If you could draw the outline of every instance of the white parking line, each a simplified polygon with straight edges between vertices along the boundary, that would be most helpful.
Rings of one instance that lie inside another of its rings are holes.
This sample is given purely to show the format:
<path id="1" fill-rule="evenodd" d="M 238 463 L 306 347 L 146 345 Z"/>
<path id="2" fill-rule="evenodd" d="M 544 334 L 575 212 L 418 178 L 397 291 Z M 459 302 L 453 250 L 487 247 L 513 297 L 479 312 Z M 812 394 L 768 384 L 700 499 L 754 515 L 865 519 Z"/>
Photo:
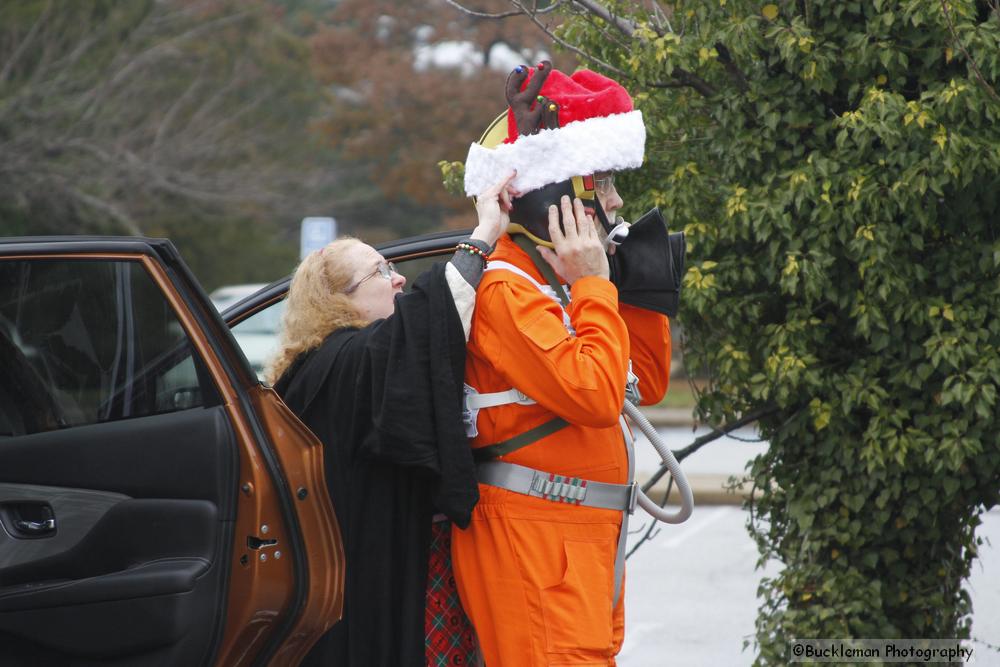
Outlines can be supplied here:
<path id="1" fill-rule="evenodd" d="M 692 525 L 677 536 L 663 542 L 659 545 L 661 549 L 672 549 L 683 543 L 692 536 L 700 532 L 709 526 L 717 522 L 735 509 L 728 507 L 719 507 L 710 513 L 706 512 L 700 515 L 704 517 L 698 522 L 699 512 L 692 515 Z"/>

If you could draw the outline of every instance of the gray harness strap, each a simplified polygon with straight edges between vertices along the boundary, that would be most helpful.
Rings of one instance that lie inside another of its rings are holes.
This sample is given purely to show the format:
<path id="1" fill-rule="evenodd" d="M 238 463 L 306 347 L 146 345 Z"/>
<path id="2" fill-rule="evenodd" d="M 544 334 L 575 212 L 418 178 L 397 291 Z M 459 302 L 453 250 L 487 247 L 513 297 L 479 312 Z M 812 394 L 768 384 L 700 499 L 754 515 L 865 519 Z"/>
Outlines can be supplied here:
<path id="1" fill-rule="evenodd" d="M 511 238 L 529 257 L 551 287 L 556 295 L 557 299 L 564 308 L 569 302 L 569 296 L 566 292 L 564 287 L 558 280 L 554 270 L 541 256 L 536 247 L 535 243 L 525 236 L 520 234 L 514 234 Z"/>
<path id="2" fill-rule="evenodd" d="M 635 484 L 621 484 L 605 483 L 559 475 L 511 463 L 499 461 L 490 461 L 477 464 L 477 475 L 480 482 L 518 493 L 559 503 L 629 512 L 634 510 L 637 496 Z"/>
<path id="3" fill-rule="evenodd" d="M 623 512 L 622 523 L 617 546 L 614 570 L 614 590 L 613 607 L 617 605 L 621 595 L 624 578 L 629 517 L 634 513 L 635 505 L 634 500 L 628 510 Z M 635 479 L 635 470 L 634 441 L 623 414 L 619 419 L 625 442 L 628 465 L 628 479 L 634 489 L 638 489 Z"/>
<path id="4" fill-rule="evenodd" d="M 507 440 L 482 447 L 473 450 L 473 459 L 478 462 L 491 460 L 520 449 L 546 437 L 564 428 L 570 424 L 558 416 L 527 431 Z"/>
<path id="5" fill-rule="evenodd" d="M 583 506 L 622 511 L 623 517 L 617 545 L 614 569 L 614 591 L 613 606 L 617 605 L 621 595 L 623 581 L 629 517 L 635 511 L 638 487 L 634 480 L 634 455 L 633 438 L 623 415 L 619 420 L 626 446 L 629 484 L 614 484 L 569 477 L 503 461 L 477 459 L 476 471 L 479 482 L 518 493 L 551 501 Z M 534 433 L 539 427 L 525 434 L 533 436 L 531 440 L 520 445 L 524 446 L 544 437 Z M 545 427 L 555 421 L 563 421 L 558 419 L 541 425 Z"/>
<path id="6" fill-rule="evenodd" d="M 552 285 L 544 285 L 535 280 L 532 276 L 517 266 L 501 260 L 493 260 L 483 271 L 504 270 L 509 271 L 524 278 L 535 286 L 540 291 L 561 307 L 564 326 L 571 335 L 575 335 L 575 330 L 572 326 L 566 307 L 569 302 L 569 298 L 562 286 L 557 282 Z"/>

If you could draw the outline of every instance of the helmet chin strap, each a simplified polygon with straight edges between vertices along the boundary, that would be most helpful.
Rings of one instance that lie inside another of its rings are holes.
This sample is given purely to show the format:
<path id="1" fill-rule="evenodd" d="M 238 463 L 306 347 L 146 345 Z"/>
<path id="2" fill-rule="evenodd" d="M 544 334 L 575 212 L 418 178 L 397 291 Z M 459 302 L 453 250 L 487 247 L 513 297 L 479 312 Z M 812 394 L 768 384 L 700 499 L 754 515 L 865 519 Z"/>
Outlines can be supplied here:
<path id="1" fill-rule="evenodd" d="M 610 234 L 613 228 L 613 226 L 609 220 L 606 213 L 603 208 L 598 197 L 595 195 L 592 203 L 595 210 L 596 216 L 606 233 Z"/>
<path id="2" fill-rule="evenodd" d="M 507 231 L 511 238 L 516 241 L 519 238 L 526 238 L 531 240 L 534 244 L 550 248 L 554 250 L 554 243 L 544 239 L 531 232 L 521 224 L 515 223 L 510 223 Z"/>

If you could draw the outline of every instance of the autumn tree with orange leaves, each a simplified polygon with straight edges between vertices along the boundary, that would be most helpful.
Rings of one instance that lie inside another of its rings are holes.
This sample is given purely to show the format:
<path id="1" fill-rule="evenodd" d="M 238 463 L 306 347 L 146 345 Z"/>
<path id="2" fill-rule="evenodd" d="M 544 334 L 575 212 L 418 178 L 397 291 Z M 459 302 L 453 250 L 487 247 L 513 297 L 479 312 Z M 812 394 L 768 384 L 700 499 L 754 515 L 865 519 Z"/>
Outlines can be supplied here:
<path id="1" fill-rule="evenodd" d="M 341 214 L 367 238 L 372 240 L 439 227 L 459 228 L 472 225 L 470 204 L 444 191 L 437 162 L 463 154 L 496 115 L 505 109 L 502 85 L 510 68 L 520 62 L 528 63 L 546 53 L 542 35 L 523 17 L 497 21 L 458 13 L 444 0 L 415 4 L 383 0 L 345 0 L 310 27 L 314 70 L 330 98 L 330 112 L 319 124 L 327 142 L 338 151 L 340 158 L 357 167 L 341 188 L 349 195 L 340 202 Z M 506 2 L 481 2 L 484 13 L 503 11 Z M 565 67 L 575 67 L 570 59 L 559 63 Z"/>

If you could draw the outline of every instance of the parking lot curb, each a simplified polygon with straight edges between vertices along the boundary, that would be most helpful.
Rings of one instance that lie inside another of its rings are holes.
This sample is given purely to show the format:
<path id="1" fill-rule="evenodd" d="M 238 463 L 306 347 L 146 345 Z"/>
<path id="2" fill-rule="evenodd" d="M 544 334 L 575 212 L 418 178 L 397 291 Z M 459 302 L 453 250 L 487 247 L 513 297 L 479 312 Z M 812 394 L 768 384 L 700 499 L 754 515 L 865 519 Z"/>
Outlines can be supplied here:
<path id="1" fill-rule="evenodd" d="M 687 475 L 693 494 L 696 506 L 709 506 L 722 505 L 741 506 L 750 490 L 732 491 L 727 488 L 731 475 L 722 473 L 714 474 L 700 474 L 692 473 Z M 645 407 L 641 410 L 653 426 L 659 428 L 682 427 L 694 428 L 695 422 L 691 409 L 687 408 Z M 647 495 L 656 502 L 661 502 L 668 485 L 661 480 Z M 647 475 L 644 480 L 641 473 L 638 480 L 641 484 L 650 477 Z"/>
<path id="2" fill-rule="evenodd" d="M 692 426 L 696 423 L 690 408 L 647 407 L 643 406 L 640 410 L 652 424 L 657 427 L 667 427 Z"/>
<path id="3" fill-rule="evenodd" d="M 695 506 L 714 506 L 723 505 L 740 506 L 748 496 L 749 486 L 745 485 L 742 491 L 731 491 L 727 488 L 730 476 L 726 474 L 688 474 L 687 477 L 692 489 Z M 661 479 L 647 494 L 654 502 L 661 503 L 667 488 L 667 483 Z M 637 481 L 641 484 L 649 479 L 649 475 L 644 476 L 640 474 Z M 678 499 L 676 488 L 672 492 L 672 503 Z"/>

